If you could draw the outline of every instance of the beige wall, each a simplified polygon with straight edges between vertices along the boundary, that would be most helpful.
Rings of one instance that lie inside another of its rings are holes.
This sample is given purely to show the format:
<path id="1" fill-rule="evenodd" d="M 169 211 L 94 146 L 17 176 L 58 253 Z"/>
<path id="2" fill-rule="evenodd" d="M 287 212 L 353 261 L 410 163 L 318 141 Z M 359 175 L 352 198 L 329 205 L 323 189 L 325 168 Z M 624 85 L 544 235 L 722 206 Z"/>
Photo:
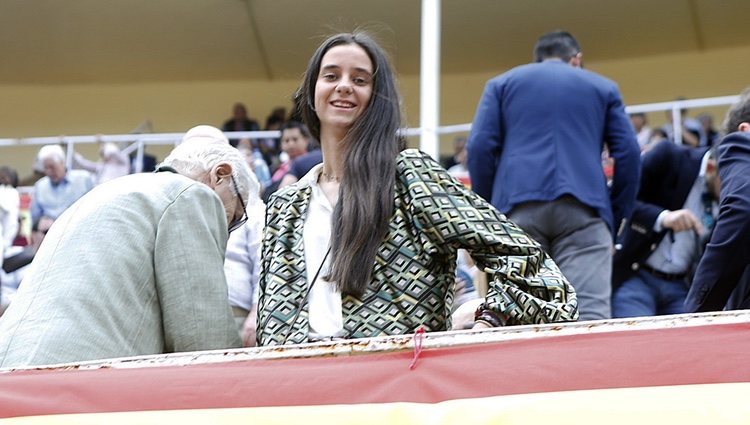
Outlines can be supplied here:
<path id="1" fill-rule="evenodd" d="M 0 138 L 67 135 L 128 133 L 144 121 L 151 120 L 154 132 L 181 132 L 198 123 L 218 125 L 229 116 L 232 103 L 240 100 L 247 105 L 251 116 L 263 124 L 268 114 L 274 106 L 291 106 L 290 97 L 298 85 L 298 79 L 269 82 L 238 81 L 109 85 L 19 86 L 0 86 Z M 750 46 L 709 51 L 597 62 L 595 58 L 585 57 L 587 67 L 619 82 L 626 104 L 658 102 L 671 100 L 678 96 L 694 98 L 737 94 L 750 83 Z M 443 75 L 441 89 L 441 124 L 448 125 L 470 122 L 486 80 L 503 71 L 492 73 Z M 419 126 L 419 76 L 400 77 L 408 126 Z M 28 175 L 35 148 L 0 147 L 0 163 L 15 166 L 21 175 Z M 721 121 L 726 108 L 704 109 L 715 116 L 717 123 Z M 648 116 L 655 126 L 664 122 L 663 113 L 655 113 Z M 451 137 L 444 137 L 441 148 L 443 152 L 449 151 Z M 92 147 L 83 151 L 93 158 L 95 151 Z M 154 150 L 160 157 L 165 149 Z M 691 115 L 705 110 L 695 110 Z"/>
<path id="2" fill-rule="evenodd" d="M 717 50 L 701 53 L 691 53 L 597 62 L 592 58 L 585 57 L 586 67 L 615 81 L 619 84 L 626 105 L 670 101 L 679 96 L 694 98 L 735 95 L 750 85 L 750 47 Z M 441 124 L 446 125 L 470 122 L 486 81 L 503 71 L 499 69 L 497 73 L 489 73 L 458 75 L 446 75 L 442 76 L 441 109 Z M 714 114 L 715 118 L 720 122 L 726 110 L 725 106 L 716 108 L 699 108 L 689 113 L 693 116 L 704 111 Z M 415 87 L 412 98 L 407 99 L 407 105 L 415 111 L 412 115 L 414 123 L 418 122 L 418 88 Z M 664 113 L 649 114 L 650 121 L 655 125 L 664 123 Z"/>

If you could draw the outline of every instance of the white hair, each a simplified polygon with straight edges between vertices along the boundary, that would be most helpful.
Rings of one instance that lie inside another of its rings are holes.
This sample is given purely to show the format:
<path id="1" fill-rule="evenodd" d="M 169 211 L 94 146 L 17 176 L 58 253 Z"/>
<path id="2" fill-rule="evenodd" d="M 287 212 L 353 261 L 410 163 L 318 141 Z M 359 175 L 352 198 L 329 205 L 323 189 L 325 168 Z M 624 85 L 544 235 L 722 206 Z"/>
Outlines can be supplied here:
<path id="1" fill-rule="evenodd" d="M 37 157 L 38 161 L 42 162 L 48 159 L 52 159 L 62 163 L 64 163 L 66 158 L 65 153 L 62 147 L 58 145 L 44 145 L 39 151 Z"/>
<path id="2" fill-rule="evenodd" d="M 214 127 L 204 125 L 200 125 L 189 130 L 183 137 L 182 141 L 164 160 L 161 164 L 173 167 L 176 171 L 193 178 L 204 175 L 217 165 L 223 163 L 229 164 L 232 169 L 232 175 L 237 185 L 237 189 L 248 208 L 255 203 L 260 201 L 260 186 L 258 180 L 247 164 L 245 160 L 237 149 L 231 146 L 221 131 Z"/>
<path id="3" fill-rule="evenodd" d="M 229 142 L 223 132 L 217 128 L 209 125 L 199 125 L 192 128 L 185 133 L 182 139 L 182 142 L 193 141 L 213 142 L 218 141 L 223 142 L 228 144 Z"/>
<path id="4" fill-rule="evenodd" d="M 105 159 L 105 160 L 115 156 L 120 153 L 119 147 L 115 143 L 109 142 L 105 142 L 107 143 L 102 144 L 100 151 L 101 153 L 101 157 Z"/>

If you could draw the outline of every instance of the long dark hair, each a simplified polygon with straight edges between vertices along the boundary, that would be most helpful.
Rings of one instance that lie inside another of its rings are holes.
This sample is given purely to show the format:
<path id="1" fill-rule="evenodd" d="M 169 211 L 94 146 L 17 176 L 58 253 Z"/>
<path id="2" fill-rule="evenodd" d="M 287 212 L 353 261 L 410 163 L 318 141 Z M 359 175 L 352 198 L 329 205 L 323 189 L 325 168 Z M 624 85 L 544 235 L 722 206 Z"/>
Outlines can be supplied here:
<path id="1" fill-rule="evenodd" d="M 402 141 L 396 135 L 401 123 L 400 97 L 395 76 L 385 52 L 373 39 L 363 32 L 337 34 L 330 37 L 318 48 L 310 60 L 296 102 L 304 121 L 316 138 L 320 139 L 320 121 L 314 108 L 315 90 L 322 59 L 326 52 L 335 46 L 353 44 L 359 46 L 368 54 L 374 69 L 372 93 L 369 103 L 362 114 L 352 125 L 343 140 L 343 177 L 339 190 L 339 200 L 332 215 L 331 256 L 331 268 L 326 280 L 336 283 L 342 294 L 361 296 L 369 283 L 377 251 L 387 231 L 393 212 L 396 158 L 402 147 Z"/>

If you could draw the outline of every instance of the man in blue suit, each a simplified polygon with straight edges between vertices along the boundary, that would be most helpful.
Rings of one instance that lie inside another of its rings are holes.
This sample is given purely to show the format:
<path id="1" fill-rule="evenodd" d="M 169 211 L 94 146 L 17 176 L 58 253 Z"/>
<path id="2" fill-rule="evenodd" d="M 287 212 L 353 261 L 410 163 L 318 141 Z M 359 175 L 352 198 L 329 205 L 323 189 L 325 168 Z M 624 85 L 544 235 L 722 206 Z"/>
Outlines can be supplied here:
<path id="1" fill-rule="evenodd" d="M 634 317 L 684 313 L 684 304 L 688 291 L 691 274 L 698 262 L 707 236 L 713 224 L 718 208 L 720 180 L 716 168 L 715 152 L 706 149 L 677 145 L 670 141 L 661 141 L 643 156 L 641 184 L 635 209 L 621 249 L 616 254 L 614 259 L 612 308 L 614 317 Z"/>
<path id="2" fill-rule="evenodd" d="M 468 143 L 468 163 L 473 189 L 519 225 L 542 244 L 577 290 L 581 320 L 611 318 L 612 238 L 623 228 L 632 211 L 637 193 L 640 168 L 639 148 L 616 83 L 582 68 L 582 54 L 575 38 L 567 32 L 558 31 L 542 35 L 534 49 L 535 63 L 517 67 L 489 81 L 479 103 Z M 607 185 L 602 167 L 601 154 L 605 145 L 616 163 L 611 190 Z"/>
<path id="3" fill-rule="evenodd" d="M 696 271 L 688 296 L 685 302 L 687 311 L 691 312 L 727 309 L 750 309 L 750 233 L 750 88 L 744 91 L 739 101 L 728 112 L 724 130 L 726 135 L 720 144 L 718 164 L 721 188 L 719 214 L 712 235 Z"/>

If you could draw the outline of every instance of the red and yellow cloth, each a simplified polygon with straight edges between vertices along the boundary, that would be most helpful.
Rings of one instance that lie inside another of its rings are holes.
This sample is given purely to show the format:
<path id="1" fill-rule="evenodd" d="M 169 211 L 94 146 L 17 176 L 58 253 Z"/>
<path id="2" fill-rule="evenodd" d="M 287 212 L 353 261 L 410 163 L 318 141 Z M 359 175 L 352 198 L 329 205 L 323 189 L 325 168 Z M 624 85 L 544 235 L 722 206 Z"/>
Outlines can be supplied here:
<path id="1" fill-rule="evenodd" d="M 406 352 L 298 359 L 238 361 L 224 363 L 119 369 L 22 371 L 0 374 L 0 418 L 0 423 L 120 424 L 143 423 L 261 423 L 392 424 L 573 423 L 577 424 L 624 423 L 678 423 L 685 424 L 750 423 L 750 361 L 750 323 L 744 323 L 547 337 L 424 350 L 413 370 L 408 369 L 414 353 Z"/>

